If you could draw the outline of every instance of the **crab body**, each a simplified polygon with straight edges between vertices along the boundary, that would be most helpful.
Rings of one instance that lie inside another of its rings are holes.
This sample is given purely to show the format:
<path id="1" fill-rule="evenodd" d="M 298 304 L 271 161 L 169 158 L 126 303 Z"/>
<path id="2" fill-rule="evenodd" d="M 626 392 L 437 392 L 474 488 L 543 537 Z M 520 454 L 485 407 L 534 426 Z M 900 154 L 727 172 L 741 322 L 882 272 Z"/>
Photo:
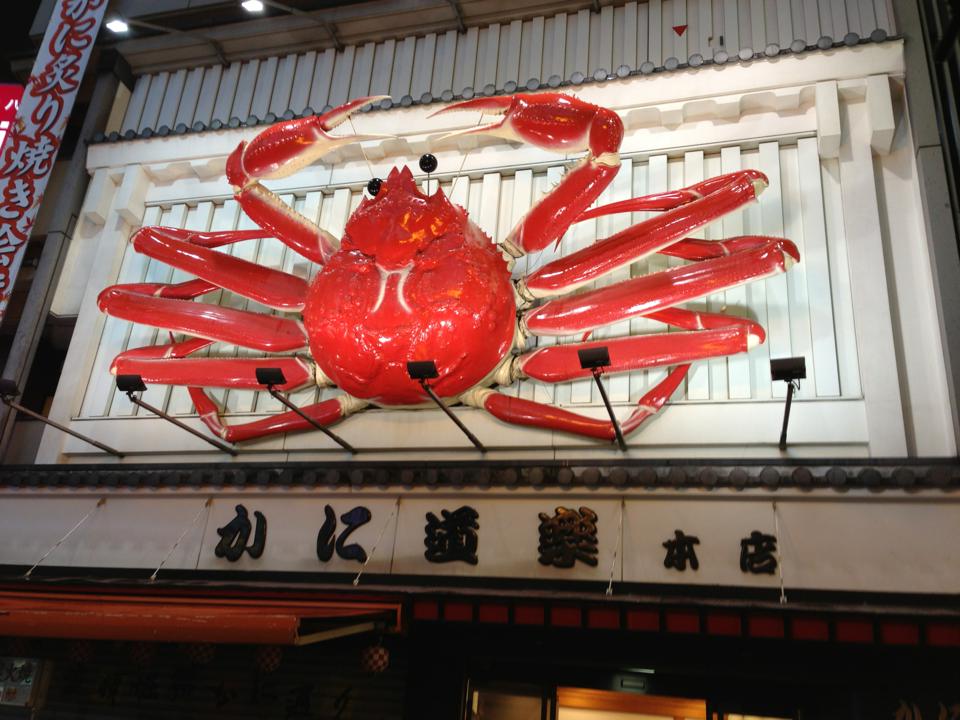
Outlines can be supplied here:
<path id="1" fill-rule="evenodd" d="M 488 377 L 510 352 L 516 330 L 516 307 L 510 274 L 501 252 L 475 224 L 439 190 L 428 197 L 418 190 L 408 168 L 392 171 L 374 199 L 364 198 L 347 223 L 341 247 L 313 279 L 303 312 L 310 348 L 322 374 L 350 395 L 384 406 L 420 405 L 429 402 L 419 385 L 407 376 L 407 361 L 427 358 L 435 362 L 441 375 L 433 387 L 440 397 L 455 398 Z"/>
<path id="2" fill-rule="evenodd" d="M 461 403 L 486 410 L 501 421 L 608 440 L 630 433 L 659 411 L 682 382 L 692 362 L 747 351 L 765 340 L 763 328 L 751 319 L 686 309 L 684 303 L 787 270 L 800 256 L 790 240 L 755 235 L 706 242 L 688 235 L 754 199 L 767 185 L 763 174 L 749 169 L 705 180 L 685 188 L 589 208 L 619 171 L 623 123 L 615 112 L 569 96 L 547 93 L 475 98 L 440 110 L 478 110 L 501 119 L 447 134 L 486 134 L 563 153 L 586 151 L 555 188 L 536 202 L 508 235 L 495 244 L 441 191 L 422 193 L 408 168 L 393 169 L 385 180 L 372 183 L 338 239 L 280 201 L 261 181 L 286 176 L 339 146 L 373 137 L 328 134 L 358 109 L 381 98 L 359 98 L 325 114 L 277 123 L 238 147 L 227 159 L 226 175 L 242 208 L 259 230 L 203 232 L 145 226 L 132 235 L 133 248 L 195 277 L 184 282 L 117 284 L 100 292 L 99 307 L 110 315 L 172 331 L 170 344 L 125 350 L 111 364 L 113 374 L 139 374 L 146 383 L 185 385 L 203 423 L 226 440 L 236 442 L 333 423 L 370 405 L 429 407 L 429 392 L 407 374 L 407 362 L 431 359 L 439 372 L 428 388 L 448 404 Z M 496 387 L 526 378 L 552 384 L 591 376 L 592 370 L 582 366 L 579 353 L 602 346 L 610 358 L 603 372 L 613 373 L 668 366 L 670 372 L 646 392 L 618 427 L 610 419 L 587 416 L 496 391 Z M 289 391 L 315 384 L 337 386 L 342 393 L 300 408 L 241 423 L 224 424 L 220 408 L 204 387 L 260 389 L 260 377 L 271 377 L 271 391 Z M 574 253 L 550 261 L 514 282 L 511 276 L 512 260 L 550 247 L 576 222 L 608 214 L 652 210 L 652 216 Z M 301 256 L 322 266 L 310 280 L 214 250 L 226 244 L 275 237 Z M 592 283 L 655 252 L 685 261 L 662 271 L 594 288 Z M 676 330 L 587 342 L 594 329 L 640 316 Z M 192 301 L 221 288 L 281 312 L 268 314 Z M 268 357 L 195 356 L 218 341 L 265 353 Z M 572 339 L 530 348 L 540 335 Z"/>

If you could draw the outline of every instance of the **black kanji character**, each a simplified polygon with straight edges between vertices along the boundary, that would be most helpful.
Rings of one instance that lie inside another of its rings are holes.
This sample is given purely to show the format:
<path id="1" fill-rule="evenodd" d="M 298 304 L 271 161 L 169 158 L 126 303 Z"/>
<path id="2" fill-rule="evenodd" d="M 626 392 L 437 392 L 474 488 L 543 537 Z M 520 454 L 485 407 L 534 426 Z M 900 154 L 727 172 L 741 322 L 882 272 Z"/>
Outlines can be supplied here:
<path id="1" fill-rule="evenodd" d="M 698 537 L 685 534 L 678 528 L 675 532 L 675 539 L 666 541 L 662 543 L 667 552 L 663 562 L 666 568 L 673 568 L 679 571 L 685 571 L 688 561 L 692 570 L 698 570 L 699 565 L 694 546 L 700 542 Z"/>
<path id="2" fill-rule="evenodd" d="M 425 540 L 426 549 L 424 555 L 429 562 L 439 563 L 461 561 L 474 565 L 478 564 L 477 550 L 479 525 L 477 521 L 479 514 L 473 507 L 463 506 L 452 512 L 441 509 L 442 520 L 431 512 L 426 513 Z"/>
<path id="3" fill-rule="evenodd" d="M 254 512 L 256 523 L 253 545 L 248 545 L 251 527 L 247 509 L 242 504 L 236 506 L 236 516 L 225 526 L 216 530 L 221 538 L 214 552 L 217 557 L 224 557 L 231 562 L 239 560 L 245 550 L 250 557 L 255 559 L 261 556 L 265 548 L 267 525 L 265 516 L 259 511 Z"/>
<path id="4" fill-rule="evenodd" d="M 361 563 L 367 562 L 367 555 L 363 547 L 356 543 L 345 545 L 346 539 L 358 528 L 369 522 L 373 515 L 368 508 L 361 506 L 356 507 L 341 516 L 341 521 L 346 524 L 346 528 L 337 538 L 336 531 L 337 525 L 335 512 L 330 505 L 325 505 L 325 522 L 318 533 L 316 549 L 318 558 L 325 563 L 332 558 L 334 549 L 338 556 L 346 560 L 355 560 Z"/>
<path id="5" fill-rule="evenodd" d="M 597 514 L 589 508 L 583 506 L 577 510 L 557 506 L 553 518 L 544 513 L 539 513 L 539 562 L 544 565 L 552 565 L 559 568 L 572 568 L 577 560 L 592 566 L 597 566 Z"/>
<path id="6" fill-rule="evenodd" d="M 742 571 L 754 574 L 773 574 L 777 567 L 777 540 L 775 536 L 762 533 L 756 530 L 751 532 L 750 537 L 741 539 L 740 567 Z"/>

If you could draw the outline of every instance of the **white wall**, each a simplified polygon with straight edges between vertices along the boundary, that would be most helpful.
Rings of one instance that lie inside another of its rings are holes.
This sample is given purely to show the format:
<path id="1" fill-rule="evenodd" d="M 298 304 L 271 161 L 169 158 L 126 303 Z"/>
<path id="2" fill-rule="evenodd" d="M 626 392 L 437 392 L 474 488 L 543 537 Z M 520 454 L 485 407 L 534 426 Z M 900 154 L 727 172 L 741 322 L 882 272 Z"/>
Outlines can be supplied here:
<path id="1" fill-rule="evenodd" d="M 704 229 L 708 239 L 746 232 L 787 236 L 799 244 L 803 261 L 786 275 L 707 299 L 707 307 L 751 316 L 766 325 L 771 339 L 748 355 L 702 363 L 660 417 L 630 437 L 631 452 L 641 456 L 776 456 L 784 388 L 768 382 L 768 358 L 804 354 L 809 372 L 791 416 L 789 456 L 853 456 L 954 455 L 932 283 L 902 98 L 902 47 L 887 42 L 740 65 L 691 70 L 584 86 L 575 91 L 583 99 L 617 109 L 627 125 L 621 172 L 601 202 L 674 187 L 744 166 L 767 171 L 772 185 L 758 202 Z M 161 223 L 201 229 L 245 227 L 222 174 L 226 155 L 257 129 L 241 129 L 93 146 L 88 163 L 93 177 L 55 302 L 60 313 L 78 312 L 78 323 L 53 408 L 53 417 L 129 452 L 133 460 L 224 458 L 160 420 L 135 415 L 126 398 L 115 393 L 106 367 L 117 351 L 157 341 L 153 329 L 105 318 L 95 309 L 96 294 L 110 283 L 175 277 L 168 268 L 133 253 L 125 242 L 139 224 Z M 284 199 L 338 234 L 368 178 L 401 163 L 416 169 L 416 158 L 430 148 L 440 159 L 440 183 L 495 238 L 500 238 L 557 176 L 565 160 L 530 147 L 464 138 L 455 146 L 434 141 L 441 132 L 477 123 L 475 113 L 428 118 L 428 108 L 414 107 L 359 115 L 354 122 L 358 132 L 403 132 L 399 138 L 343 148 L 320 164 L 271 185 Z M 352 417 L 337 427 L 349 442 L 366 450 L 363 457 L 474 457 L 467 440 L 437 411 L 372 411 Z M 459 408 L 456 412 L 492 450 L 489 456 L 610 457 L 614 451 L 607 446 L 561 434 L 506 426 L 476 409 Z M 604 414 L 595 390 L 585 381 L 553 387 L 527 381 L 504 391 L 597 416 Z M 327 439 L 310 432 L 247 445 L 245 458 L 341 458 L 341 453 Z M 274 401 L 246 391 L 213 392 L 225 405 L 233 423 L 275 411 Z M 235 246 L 234 252 L 305 275 L 312 270 L 271 240 Z M 38 461 L 103 461 L 82 443 L 47 432 Z M 625 217 L 580 224 L 565 237 L 560 252 L 579 248 L 624 226 Z M 611 378 L 608 390 L 622 415 L 658 372 Z M 145 398 L 197 424 L 184 390 L 156 387 Z M 609 335 L 650 331 L 650 323 L 637 321 L 610 328 Z M 547 251 L 518 264 L 518 273 L 549 260 Z M 670 265 L 655 258 L 633 267 L 634 274 Z M 317 397 L 315 389 L 293 396 L 298 403 Z M 463 175 L 451 193 L 452 177 L 463 162 Z"/>

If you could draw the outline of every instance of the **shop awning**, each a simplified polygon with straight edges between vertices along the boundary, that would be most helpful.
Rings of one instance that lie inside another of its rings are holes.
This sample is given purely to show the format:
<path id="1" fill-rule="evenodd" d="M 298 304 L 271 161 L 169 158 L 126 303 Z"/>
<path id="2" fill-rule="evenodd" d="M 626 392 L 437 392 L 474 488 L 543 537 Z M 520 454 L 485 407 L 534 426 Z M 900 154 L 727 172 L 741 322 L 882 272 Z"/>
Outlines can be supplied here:
<path id="1" fill-rule="evenodd" d="M 0 636 L 18 636 L 127 641 L 236 643 L 302 645 L 365 632 L 388 630 L 400 626 L 400 604 L 387 602 L 319 601 L 200 597 L 165 595 L 17 592 L 0 592 Z"/>

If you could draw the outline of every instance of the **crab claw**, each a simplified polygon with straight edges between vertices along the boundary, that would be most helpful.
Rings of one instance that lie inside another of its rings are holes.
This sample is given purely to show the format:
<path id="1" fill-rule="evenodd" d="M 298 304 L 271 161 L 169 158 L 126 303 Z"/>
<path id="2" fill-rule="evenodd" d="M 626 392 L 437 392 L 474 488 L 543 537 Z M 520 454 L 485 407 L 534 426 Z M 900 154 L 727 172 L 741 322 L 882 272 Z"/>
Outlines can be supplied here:
<path id="1" fill-rule="evenodd" d="M 228 180 L 234 187 L 241 189 L 258 180 L 285 177 L 314 162 L 333 149 L 354 142 L 391 137 L 382 135 L 330 135 L 329 132 L 341 124 L 364 106 L 381 100 L 389 96 L 369 96 L 350 101 L 319 116 L 313 116 L 275 123 L 260 133 L 248 143 L 241 142 L 228 158 L 226 171 Z"/>
<path id="2" fill-rule="evenodd" d="M 528 142 L 540 148 L 566 153 L 588 150 L 597 162 L 608 165 L 617 165 L 619 161 L 617 153 L 623 134 L 623 124 L 615 112 L 583 101 L 575 97 L 557 93 L 539 93 L 477 98 L 453 104 L 432 114 L 435 115 L 455 111 L 478 110 L 486 114 L 502 115 L 501 119 L 495 122 L 445 134 L 443 138 L 474 134 L 489 135 L 515 141 Z"/>

